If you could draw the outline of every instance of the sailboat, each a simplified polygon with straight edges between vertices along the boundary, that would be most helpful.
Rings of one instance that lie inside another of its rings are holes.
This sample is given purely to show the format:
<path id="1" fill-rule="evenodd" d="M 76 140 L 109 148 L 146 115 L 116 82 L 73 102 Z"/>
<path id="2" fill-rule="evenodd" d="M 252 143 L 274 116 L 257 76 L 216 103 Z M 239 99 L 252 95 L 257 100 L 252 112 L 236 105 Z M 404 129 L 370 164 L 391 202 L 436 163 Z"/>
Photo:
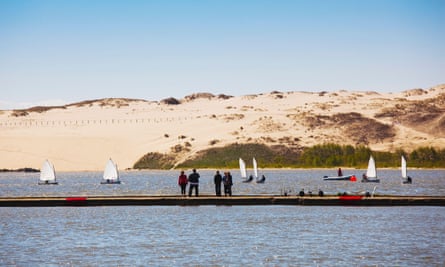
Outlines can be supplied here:
<path id="1" fill-rule="evenodd" d="M 251 182 L 253 180 L 253 176 L 251 174 L 248 179 L 246 179 L 247 175 L 246 169 L 246 165 L 243 159 L 241 158 L 239 158 L 239 165 L 240 169 L 241 177 L 244 178 L 243 182 Z"/>
<path id="2" fill-rule="evenodd" d="M 45 161 L 40 172 L 40 179 L 38 183 L 40 185 L 57 185 L 58 183 L 56 180 L 56 176 L 54 166 L 47 160 L 45 160 Z"/>
<path id="3" fill-rule="evenodd" d="M 266 178 L 264 177 L 266 176 L 262 175 L 261 179 L 259 179 L 258 172 L 257 162 L 255 158 L 253 158 L 253 167 L 255 178 L 257 183 L 264 183 Z"/>
<path id="4" fill-rule="evenodd" d="M 412 179 L 411 177 L 407 175 L 407 163 L 405 158 L 402 154 L 401 159 L 401 171 L 402 183 L 405 184 L 410 184 L 412 183 Z"/>
<path id="5" fill-rule="evenodd" d="M 111 158 L 107 161 L 103 176 L 103 181 L 102 179 L 101 184 L 120 184 L 121 182 L 119 179 L 119 175 L 117 165 L 113 162 Z"/>
<path id="6" fill-rule="evenodd" d="M 377 178 L 376 167 L 374 158 L 373 158 L 371 154 L 368 164 L 368 167 L 366 173 L 367 174 L 363 174 L 362 182 L 370 182 L 379 183 L 380 181 L 381 180 Z"/>

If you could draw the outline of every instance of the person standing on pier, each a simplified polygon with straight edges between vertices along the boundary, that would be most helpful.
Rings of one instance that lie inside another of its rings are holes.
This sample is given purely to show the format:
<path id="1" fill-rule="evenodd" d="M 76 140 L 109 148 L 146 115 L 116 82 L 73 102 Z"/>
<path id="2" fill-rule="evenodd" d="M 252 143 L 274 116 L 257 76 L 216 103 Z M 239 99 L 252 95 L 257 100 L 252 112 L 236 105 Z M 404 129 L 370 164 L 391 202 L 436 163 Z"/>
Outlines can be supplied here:
<path id="1" fill-rule="evenodd" d="M 232 180 L 232 176 L 231 176 L 230 172 L 226 172 L 223 178 L 224 188 L 224 192 L 226 197 L 227 195 L 232 196 L 232 190 L 231 188 L 233 184 Z"/>
<path id="2" fill-rule="evenodd" d="M 197 172 L 196 169 L 193 169 L 193 172 L 189 175 L 188 180 L 189 184 L 190 182 L 189 191 L 189 198 L 192 194 L 193 189 L 195 189 L 195 196 L 198 196 L 199 194 L 199 180 L 200 176 Z"/>
<path id="3" fill-rule="evenodd" d="M 181 195 L 184 196 L 186 195 L 186 187 L 188 183 L 188 181 L 187 177 L 184 172 L 185 171 L 181 171 L 180 175 L 178 179 L 178 184 L 181 188 Z"/>
<path id="4" fill-rule="evenodd" d="M 216 171 L 216 173 L 214 177 L 214 181 L 215 187 L 216 196 L 221 196 L 221 189 L 222 177 L 220 173 L 218 172 L 220 171 Z"/>

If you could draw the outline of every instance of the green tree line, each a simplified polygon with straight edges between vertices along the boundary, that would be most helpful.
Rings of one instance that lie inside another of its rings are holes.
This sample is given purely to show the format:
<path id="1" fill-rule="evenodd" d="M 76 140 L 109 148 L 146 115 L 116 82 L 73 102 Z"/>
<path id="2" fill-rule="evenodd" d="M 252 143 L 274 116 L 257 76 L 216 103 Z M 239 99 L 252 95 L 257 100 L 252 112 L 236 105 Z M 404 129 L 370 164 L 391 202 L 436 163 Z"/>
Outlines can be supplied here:
<path id="1" fill-rule="evenodd" d="M 297 167 L 327 167 L 325 168 L 339 166 L 361 168 L 365 168 L 369 159 L 369 155 L 373 155 L 379 167 L 399 167 L 401 163 L 401 155 L 403 155 L 407 160 L 410 167 L 429 168 L 441 168 L 445 167 L 445 149 L 436 149 L 432 147 L 421 147 L 416 149 L 411 152 L 406 152 L 403 150 L 399 150 L 392 152 L 372 151 L 369 147 L 361 146 L 356 147 L 348 145 L 326 144 L 321 144 L 305 149 L 299 158 L 298 161 Z"/>
<path id="2" fill-rule="evenodd" d="M 340 145 L 328 143 L 314 146 L 295 151 L 283 146 L 270 147 L 262 144 L 234 144 L 218 148 L 213 148 L 199 152 L 194 158 L 186 161 L 176 166 L 176 168 L 238 168 L 238 158 L 243 158 L 248 166 L 251 167 L 253 156 L 257 159 L 258 163 L 261 168 L 330 168 L 337 167 L 366 168 L 370 155 L 374 157 L 378 167 L 400 167 L 400 155 L 404 155 L 408 162 L 409 167 L 430 168 L 445 168 L 445 149 L 438 149 L 431 147 L 421 147 L 409 152 L 402 150 L 392 152 L 372 151 L 369 147 L 363 146 Z M 165 154 L 149 153 L 136 162 L 133 168 L 142 169 L 154 169 L 152 168 L 165 169 L 172 168 L 175 163 L 175 157 Z"/>

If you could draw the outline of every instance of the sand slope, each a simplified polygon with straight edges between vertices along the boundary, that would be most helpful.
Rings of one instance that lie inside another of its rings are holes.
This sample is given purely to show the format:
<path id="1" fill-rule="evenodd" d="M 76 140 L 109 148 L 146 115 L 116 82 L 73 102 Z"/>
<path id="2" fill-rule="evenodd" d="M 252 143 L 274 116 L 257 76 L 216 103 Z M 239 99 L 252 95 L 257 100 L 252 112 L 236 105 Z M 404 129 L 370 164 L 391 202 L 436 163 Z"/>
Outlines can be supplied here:
<path id="1" fill-rule="evenodd" d="M 118 164 L 120 169 L 132 167 L 135 162 L 147 152 L 167 153 L 185 146 L 191 151 L 181 151 L 179 161 L 192 157 L 198 151 L 214 146 L 221 146 L 236 142 L 240 143 L 257 142 L 272 145 L 282 144 L 294 148 L 299 148 L 327 142 L 356 145 L 361 144 L 370 146 L 373 150 L 390 150 L 403 149 L 408 151 L 420 146 L 445 147 L 445 84 L 426 90 L 418 89 L 395 93 L 356 92 L 346 91 L 313 93 L 303 92 L 273 92 L 266 94 L 231 97 L 198 94 L 185 97 L 176 105 L 153 101 L 126 99 L 105 99 L 85 102 L 54 108 L 37 108 L 21 111 L 0 111 L 0 168 L 14 169 L 24 167 L 40 168 L 45 159 L 50 159 L 58 170 L 102 170 L 110 157 Z"/>

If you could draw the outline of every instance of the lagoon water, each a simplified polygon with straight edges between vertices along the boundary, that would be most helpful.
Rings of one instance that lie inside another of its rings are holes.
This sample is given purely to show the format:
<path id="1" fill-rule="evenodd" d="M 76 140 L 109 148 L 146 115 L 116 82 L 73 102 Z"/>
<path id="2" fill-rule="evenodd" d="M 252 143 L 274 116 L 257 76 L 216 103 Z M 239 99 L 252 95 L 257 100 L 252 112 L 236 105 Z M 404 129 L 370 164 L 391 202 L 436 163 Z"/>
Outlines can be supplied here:
<path id="1" fill-rule="evenodd" d="M 400 170 L 379 170 L 379 177 L 382 183 L 360 183 L 361 174 L 366 170 L 343 170 L 344 175 L 352 174 L 356 175 L 358 182 L 340 181 L 323 181 L 322 176 L 327 175 L 336 175 L 336 170 L 266 170 L 259 172 L 267 177 L 266 184 L 243 183 L 238 170 L 232 170 L 234 184 L 233 189 L 234 195 L 247 195 L 251 194 L 270 195 L 280 195 L 284 189 L 294 195 L 301 190 L 317 192 L 319 188 L 329 194 L 336 194 L 340 192 L 354 192 L 367 191 L 372 192 L 376 185 L 375 194 L 404 195 L 420 195 L 445 196 L 445 170 L 416 170 L 410 171 L 409 175 L 413 177 L 413 185 L 401 185 Z M 178 171 L 120 171 L 122 185 L 101 185 L 102 172 L 64 172 L 56 174 L 59 185 L 53 186 L 37 186 L 39 173 L 0 173 L 0 196 L 80 196 L 103 195 L 176 195 L 180 193 L 177 183 Z M 214 170 L 197 170 L 201 175 L 199 189 L 202 194 L 214 194 L 213 178 Z"/>
<path id="2" fill-rule="evenodd" d="M 242 265 L 251 266 L 445 266 L 445 207 L 365 207 L 271 206 L 202 206 L 190 207 L 168 206 L 107 206 L 103 207 L 50 207 L 28 208 L 0 208 L 0 266 L 238 266 Z M 37 186 L 38 174 L 0 173 L 0 196 L 61 196 L 175 194 L 179 192 L 176 182 L 177 171 L 130 171 L 121 173 L 122 185 L 100 185 L 101 172 L 58 173 L 58 186 Z M 294 192 L 303 188 L 315 191 L 319 188 L 332 193 L 347 191 L 373 190 L 375 185 L 349 182 L 323 182 L 320 178 L 333 172 L 325 170 L 269 170 L 264 172 L 267 177 L 266 184 L 244 184 L 234 171 L 234 194 L 279 194 L 285 188 Z M 413 185 L 401 185 L 397 170 L 383 170 L 381 176 L 382 181 L 376 188 L 377 194 L 418 195 L 445 196 L 445 172 L 440 170 L 416 170 L 409 174 L 414 177 Z M 200 189 L 203 194 L 213 194 L 212 177 L 213 171 L 200 171 L 202 177 Z M 356 170 L 355 175 L 362 173 Z"/>
<path id="3" fill-rule="evenodd" d="M 0 266 L 243 266 L 445 266 L 445 207 L 354 207 L 280 206 L 203 206 L 193 207 L 159 206 L 101 207 L 0 208 L 1 221 L 0 228 Z"/>

